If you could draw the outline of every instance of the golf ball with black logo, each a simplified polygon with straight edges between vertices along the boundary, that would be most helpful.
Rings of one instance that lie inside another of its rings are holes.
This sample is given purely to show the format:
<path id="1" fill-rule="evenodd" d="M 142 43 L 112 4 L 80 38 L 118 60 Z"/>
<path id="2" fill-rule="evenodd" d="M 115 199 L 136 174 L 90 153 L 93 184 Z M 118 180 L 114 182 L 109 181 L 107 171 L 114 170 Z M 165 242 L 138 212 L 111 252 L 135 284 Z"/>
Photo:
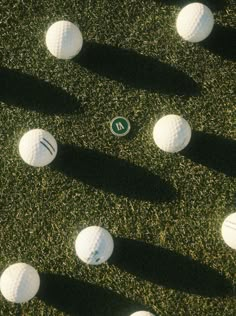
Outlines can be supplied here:
<path id="1" fill-rule="evenodd" d="M 82 230 L 78 235 L 76 239 L 75 246 L 76 253 L 79 258 L 84 262 L 91 265 L 98 265 L 103 263 L 108 260 L 111 255 L 113 251 L 114 245 L 113 239 L 109 232 L 105 229 L 101 227 L 97 226 L 91 226 Z"/>
<path id="2" fill-rule="evenodd" d="M 24 263 L 15 263 L 6 268 L 2 274 L 0 280 L 0 289 L 2 294 L 5 298 L 7 300 L 14 303 L 24 303 L 28 301 L 34 297 L 37 293 L 39 289 L 40 283 L 40 278 L 38 273 L 31 265 Z"/>
<path id="3" fill-rule="evenodd" d="M 173 153 L 178 152 L 185 148 L 188 144 L 191 138 L 191 129 L 187 121 L 183 118 L 177 115 L 170 114 L 172 115 L 167 115 L 158 120 L 154 127 L 153 133 L 153 137 L 156 144 L 159 148 L 166 152 Z"/>
<path id="4" fill-rule="evenodd" d="M 83 38 L 78 26 L 68 21 L 61 20 L 61 21 L 56 22 L 50 26 L 46 34 L 46 45 L 51 54 L 56 57 L 60 59 L 70 59 L 77 55 L 80 51 L 82 47 L 83 43 Z"/>
<path id="5" fill-rule="evenodd" d="M 176 26 L 178 34 L 185 40 L 191 42 L 199 42 L 203 40 L 208 37 L 212 30 L 214 25 L 214 19 L 213 15 L 211 11 L 208 7 L 203 4 L 197 2 L 195 3 L 191 3 L 184 7 L 180 12 L 177 18 L 176 22 Z"/>
<path id="6" fill-rule="evenodd" d="M 35 167 L 40 167 L 45 166 L 49 164 L 53 161 L 56 156 L 57 152 L 57 143 L 54 137 L 48 132 L 42 129 L 32 129 L 23 135 L 19 143 L 19 152 L 22 159 L 28 164 Z"/>

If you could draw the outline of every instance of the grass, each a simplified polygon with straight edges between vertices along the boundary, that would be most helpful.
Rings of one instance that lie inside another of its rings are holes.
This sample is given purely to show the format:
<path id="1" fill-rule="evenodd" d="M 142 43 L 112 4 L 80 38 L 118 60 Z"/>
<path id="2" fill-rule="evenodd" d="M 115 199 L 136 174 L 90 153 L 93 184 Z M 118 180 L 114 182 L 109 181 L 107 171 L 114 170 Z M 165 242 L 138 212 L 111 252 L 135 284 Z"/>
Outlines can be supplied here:
<path id="1" fill-rule="evenodd" d="M 30 263 L 41 273 L 41 288 L 36 298 L 26 304 L 16 306 L 0 298 L 0 315 L 35 315 L 126 316 L 139 309 L 145 309 L 161 316 L 231 316 L 235 315 L 235 251 L 225 245 L 220 234 L 221 223 L 228 214 L 235 212 L 235 95 L 233 39 L 235 32 L 233 1 L 204 1 L 214 12 L 216 24 L 212 37 L 199 44 L 191 44 L 181 40 L 175 32 L 175 18 L 185 1 L 103 1 L 5 1 L 1 2 L 1 30 L 0 109 L 1 113 L 0 154 L 1 167 L 0 228 L 1 254 L 0 267 L 2 271 L 10 264 L 20 261 Z M 101 225 L 110 231 L 115 240 L 115 251 L 110 261 L 98 267 L 86 266 L 75 257 L 74 241 L 78 232 L 89 225 Z M 157 149 L 152 138 L 152 131 L 155 121 L 162 116 L 169 113 L 179 114 L 188 120 L 193 130 L 192 140 L 188 148 L 179 154 L 167 154 Z M 38 127 L 46 129 L 54 135 L 59 144 L 58 158 L 49 166 L 44 168 L 29 167 L 20 159 L 17 146 L 20 138 L 27 130 Z M 84 37 L 84 46 L 80 55 L 70 62 L 54 59 L 45 47 L 45 32 L 50 24 L 61 19 L 67 19 L 79 25 Z M 109 130 L 109 120 L 118 115 L 126 116 L 132 123 L 132 131 L 126 138 L 116 138 Z"/>

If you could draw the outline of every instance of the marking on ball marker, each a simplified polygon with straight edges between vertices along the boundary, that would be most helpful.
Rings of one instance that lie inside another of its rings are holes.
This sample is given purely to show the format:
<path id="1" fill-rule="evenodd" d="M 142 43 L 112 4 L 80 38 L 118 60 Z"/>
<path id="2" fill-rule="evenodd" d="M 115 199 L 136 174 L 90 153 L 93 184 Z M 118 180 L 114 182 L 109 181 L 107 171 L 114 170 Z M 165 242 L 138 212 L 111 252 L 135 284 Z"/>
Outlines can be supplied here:
<path id="1" fill-rule="evenodd" d="M 118 131 L 119 129 L 119 131 L 126 128 L 121 124 L 123 123 L 120 122 L 115 124 Z"/>
<path id="2" fill-rule="evenodd" d="M 53 153 L 47 145 L 41 141 L 39 142 L 49 151 L 52 156 L 53 154 Z"/>
<path id="3" fill-rule="evenodd" d="M 53 150 L 55 153 L 55 149 L 52 145 L 47 139 L 43 138 L 44 141 L 47 142 L 47 143 Z"/>

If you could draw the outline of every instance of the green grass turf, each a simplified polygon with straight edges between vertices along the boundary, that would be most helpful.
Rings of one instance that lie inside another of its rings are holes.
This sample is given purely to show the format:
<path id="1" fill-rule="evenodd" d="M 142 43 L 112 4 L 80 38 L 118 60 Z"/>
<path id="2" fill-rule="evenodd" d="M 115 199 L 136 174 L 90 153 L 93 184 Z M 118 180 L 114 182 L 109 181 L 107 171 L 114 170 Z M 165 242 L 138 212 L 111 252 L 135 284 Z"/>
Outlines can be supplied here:
<path id="1" fill-rule="evenodd" d="M 235 252 L 225 245 L 220 234 L 221 224 L 227 215 L 236 211 L 235 190 L 235 93 L 233 40 L 235 12 L 234 1 L 205 1 L 213 11 L 217 25 L 211 37 L 202 44 L 191 44 L 181 40 L 175 30 L 175 19 L 184 1 L 117 1 L 113 0 L 83 1 L 2 1 L 0 9 L 1 37 L 0 101 L 1 121 L 0 145 L 1 187 L 0 208 L 0 270 L 18 261 L 30 263 L 41 273 L 41 288 L 37 298 L 18 307 L 0 298 L 0 315 L 34 315 L 127 316 L 141 307 L 161 316 L 234 316 L 236 307 L 235 298 L 224 288 L 229 284 L 232 289 L 235 285 Z M 78 232 L 89 225 L 100 225 L 108 229 L 116 239 L 114 255 L 109 263 L 96 267 L 88 267 L 75 257 L 74 241 Z M 17 145 L 24 132 L 37 127 L 44 128 L 53 134 L 60 144 L 58 156 L 52 165 L 38 169 L 25 165 L 19 156 Z M 45 32 L 50 24 L 62 18 L 79 24 L 85 41 L 83 51 L 75 60 L 63 61 L 53 58 L 44 45 Z M 152 138 L 152 131 L 155 121 L 162 116 L 169 113 L 179 114 L 186 118 L 194 131 L 189 148 L 178 154 L 167 154 L 157 149 Z M 120 140 L 110 133 L 109 122 L 116 115 L 126 116 L 132 122 L 132 133 Z M 160 190 L 156 197 L 155 184 Z"/>

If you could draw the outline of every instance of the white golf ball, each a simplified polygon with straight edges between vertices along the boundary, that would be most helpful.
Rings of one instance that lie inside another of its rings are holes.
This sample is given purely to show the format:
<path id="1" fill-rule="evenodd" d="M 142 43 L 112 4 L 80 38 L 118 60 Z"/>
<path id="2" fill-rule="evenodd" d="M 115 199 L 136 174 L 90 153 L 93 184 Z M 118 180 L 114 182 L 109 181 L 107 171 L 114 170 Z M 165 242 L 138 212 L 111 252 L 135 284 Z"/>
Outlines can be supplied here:
<path id="1" fill-rule="evenodd" d="M 52 162 L 56 156 L 57 152 L 57 143 L 53 136 L 48 132 L 42 129 L 32 129 L 23 135 L 19 143 L 19 152 L 22 159 L 28 164 L 35 167 L 40 167 L 45 166 Z"/>
<path id="2" fill-rule="evenodd" d="M 212 13 L 210 9 L 206 6 L 197 2 L 189 4 L 182 9 L 179 14 L 176 21 L 176 26 L 178 34 L 185 40 L 191 42 L 199 42 L 203 40 L 208 37 L 211 32 L 213 28 L 214 22 L 214 18 Z"/>
<path id="3" fill-rule="evenodd" d="M 14 303 L 23 303 L 28 301 L 34 297 L 37 293 L 39 289 L 40 283 L 40 278 L 38 273 L 31 265 L 24 263 L 17 263 L 9 266 L 2 274 L 0 280 L 0 289 L 2 294 L 5 298 L 7 300 Z"/>
<path id="4" fill-rule="evenodd" d="M 56 57 L 60 59 L 70 59 L 77 55 L 80 51 L 82 47 L 83 43 L 83 38 L 78 26 L 68 21 L 61 20 L 51 25 L 48 30 L 46 34 L 46 45 L 51 54 Z"/>
<path id="5" fill-rule="evenodd" d="M 227 216 L 222 225 L 221 231 L 223 239 L 228 246 L 236 250 L 236 213 L 233 213 L 228 216 Z"/>
<path id="6" fill-rule="evenodd" d="M 188 144 L 190 140 L 191 136 L 191 129 L 187 121 L 183 118 L 177 115 L 170 114 L 172 115 L 167 115 L 158 120 L 154 127 L 153 133 L 153 137 L 156 144 L 159 148 L 166 152 L 173 153 L 178 152 L 185 148 Z"/>
<path id="7" fill-rule="evenodd" d="M 136 312 L 130 315 L 131 316 L 155 316 L 155 315 L 149 312 L 145 311 L 140 311 Z"/>
<path id="8" fill-rule="evenodd" d="M 84 262 L 91 265 L 98 265 L 103 263 L 108 260 L 111 255 L 113 251 L 114 245 L 113 239 L 109 232 L 105 229 L 101 227 L 97 226 L 91 226 L 82 230 L 78 235 L 75 242 L 75 248 L 77 256 Z"/>

